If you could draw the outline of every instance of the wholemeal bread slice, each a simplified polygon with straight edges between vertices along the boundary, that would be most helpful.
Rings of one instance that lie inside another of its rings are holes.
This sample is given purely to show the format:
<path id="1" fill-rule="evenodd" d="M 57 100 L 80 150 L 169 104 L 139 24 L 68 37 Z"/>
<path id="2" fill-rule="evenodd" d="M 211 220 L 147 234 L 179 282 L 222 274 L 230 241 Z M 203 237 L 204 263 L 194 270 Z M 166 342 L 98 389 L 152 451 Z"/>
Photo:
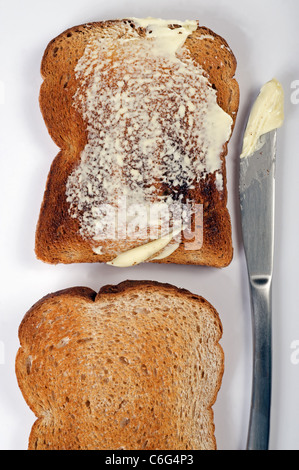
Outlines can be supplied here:
<path id="1" fill-rule="evenodd" d="M 230 263 L 233 255 L 230 218 L 227 205 L 226 170 L 225 159 L 228 144 L 234 127 L 239 104 L 239 89 L 235 78 L 236 60 L 226 41 L 208 28 L 199 26 L 197 22 L 125 19 L 85 24 L 68 29 L 50 42 L 45 51 L 41 67 L 43 81 L 40 92 L 40 106 L 46 125 L 53 140 L 61 149 L 51 166 L 37 226 L 35 251 L 38 258 L 48 263 L 111 262 L 120 254 L 164 235 L 160 221 L 152 234 L 150 223 L 145 224 L 144 233 L 128 229 L 134 215 L 125 209 L 125 235 L 119 233 L 120 202 L 125 199 L 130 209 L 137 204 L 145 208 L 146 216 L 138 218 L 143 222 L 152 206 L 161 204 L 169 210 L 173 228 L 173 214 L 169 207 L 180 205 L 181 214 L 191 206 L 188 222 L 189 235 L 184 232 L 165 256 L 151 256 L 148 261 L 160 263 L 195 264 L 223 267 Z M 113 234 L 104 226 L 108 219 L 114 229 Z M 117 212 L 117 229 L 115 229 L 115 215 L 114 208 Z"/>
<path id="2" fill-rule="evenodd" d="M 216 449 L 212 406 L 216 399 L 221 384 L 224 367 L 224 354 L 219 342 L 222 335 L 222 326 L 216 310 L 202 297 L 170 285 L 149 281 L 126 281 L 116 286 L 105 286 L 98 294 L 91 289 L 79 287 L 67 289 L 47 296 L 35 304 L 24 317 L 19 329 L 20 346 L 16 359 L 16 376 L 26 402 L 38 418 L 32 428 L 29 440 L 29 450 L 94 450 L 99 449 L 154 450 L 212 450 Z"/>

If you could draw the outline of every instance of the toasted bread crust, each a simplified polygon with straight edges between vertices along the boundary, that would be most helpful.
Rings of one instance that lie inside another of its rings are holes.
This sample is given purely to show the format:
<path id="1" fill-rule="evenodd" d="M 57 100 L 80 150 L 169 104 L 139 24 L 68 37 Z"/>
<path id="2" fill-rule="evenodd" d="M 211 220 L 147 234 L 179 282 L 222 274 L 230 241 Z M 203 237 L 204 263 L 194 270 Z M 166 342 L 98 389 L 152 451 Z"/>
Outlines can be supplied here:
<path id="1" fill-rule="evenodd" d="M 37 258 L 48 263 L 108 262 L 115 257 L 120 246 L 113 246 L 102 254 L 97 254 L 93 252 L 90 242 L 79 235 L 79 221 L 69 216 L 69 205 L 66 200 L 66 183 L 69 175 L 80 161 L 80 154 L 87 141 L 87 131 L 82 116 L 73 106 L 73 98 L 78 86 L 74 71 L 75 66 L 82 55 L 91 36 L 105 34 L 110 28 L 116 36 L 128 34 L 132 27 L 130 22 L 125 20 L 98 22 L 77 26 L 69 29 L 50 42 L 45 51 L 41 66 L 41 73 L 44 79 L 40 92 L 40 108 L 50 135 L 61 150 L 54 160 L 49 173 L 36 231 L 35 251 Z M 203 244 L 200 250 L 185 250 L 183 244 L 169 258 L 152 262 L 163 263 L 196 264 L 220 267 L 225 267 L 231 262 L 233 254 L 230 217 L 227 206 L 226 171 L 225 158 L 227 151 L 227 142 L 221 156 L 222 164 L 223 190 L 219 191 L 216 186 L 215 175 L 208 175 L 195 190 L 186 192 L 189 198 L 199 204 L 203 204 Z M 200 64 L 208 75 L 210 83 L 217 91 L 218 104 L 232 118 L 234 127 L 239 104 L 239 87 L 234 77 L 236 66 L 236 60 L 225 40 L 207 28 L 199 27 L 186 40 L 185 45 L 194 60 Z M 133 248 L 134 243 L 127 242 L 126 249 Z M 198 36 L 206 36 L 207 39 L 198 40 Z M 139 28 L 139 35 L 144 34 L 143 28 Z"/>
<path id="2" fill-rule="evenodd" d="M 222 335 L 222 326 L 217 312 L 206 300 L 185 290 L 166 284 L 149 281 L 126 281 L 116 286 L 105 286 L 98 293 L 83 287 L 71 288 L 45 296 L 28 311 L 19 327 L 20 348 L 16 358 L 16 374 L 19 386 L 28 405 L 37 417 L 29 438 L 29 450 L 52 450 L 151 449 L 170 450 L 189 449 L 200 450 L 204 449 L 215 450 L 216 446 L 212 408 L 220 388 L 224 369 L 224 354 L 219 342 Z M 176 329 L 179 322 L 184 327 Z"/>

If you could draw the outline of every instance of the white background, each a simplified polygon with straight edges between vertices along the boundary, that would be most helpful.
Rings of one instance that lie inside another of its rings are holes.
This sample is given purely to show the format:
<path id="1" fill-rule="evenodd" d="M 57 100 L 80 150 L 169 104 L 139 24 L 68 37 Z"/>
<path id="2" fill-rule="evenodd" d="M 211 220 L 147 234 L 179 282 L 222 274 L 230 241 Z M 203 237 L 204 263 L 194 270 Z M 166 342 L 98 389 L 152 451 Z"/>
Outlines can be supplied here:
<path id="1" fill-rule="evenodd" d="M 273 291 L 273 392 L 270 448 L 274 450 L 299 450 L 299 366 L 291 362 L 292 343 L 299 340 L 298 232 L 299 134 L 298 130 L 299 106 L 294 99 L 299 96 L 292 87 L 299 78 L 299 35 L 296 24 L 299 14 L 299 0 L 152 0 L 148 1 L 94 0 L 0 0 L 0 225 L 1 294 L 0 299 L 0 450 L 22 450 L 27 448 L 28 437 L 34 417 L 25 403 L 17 385 L 14 370 L 14 361 L 18 346 L 18 327 L 26 311 L 40 298 L 50 292 L 77 285 L 87 286 L 96 290 L 108 283 L 117 283 L 126 279 L 151 279 L 168 282 L 188 289 L 203 296 L 213 304 L 220 314 L 224 329 L 222 344 L 225 354 L 226 366 L 223 384 L 214 408 L 218 450 L 245 450 L 248 423 L 251 389 L 251 366 L 252 356 L 250 304 L 240 225 L 238 197 L 238 157 L 242 143 L 242 134 L 250 106 L 263 84 L 274 77 L 281 81 L 285 90 L 285 125 L 278 135 L 275 271 Z M 49 137 L 39 110 L 38 97 L 41 80 L 39 70 L 43 52 L 49 41 L 67 28 L 85 22 L 126 17 L 144 17 L 151 16 L 169 19 L 194 19 L 226 38 L 238 61 L 237 77 L 241 91 L 241 101 L 235 132 L 230 144 L 227 158 L 229 203 L 233 229 L 234 259 L 231 265 L 223 270 L 201 267 L 165 266 L 148 265 L 122 270 L 104 265 L 88 265 L 50 266 L 35 259 L 34 246 L 35 229 L 49 167 L 58 150 Z"/>

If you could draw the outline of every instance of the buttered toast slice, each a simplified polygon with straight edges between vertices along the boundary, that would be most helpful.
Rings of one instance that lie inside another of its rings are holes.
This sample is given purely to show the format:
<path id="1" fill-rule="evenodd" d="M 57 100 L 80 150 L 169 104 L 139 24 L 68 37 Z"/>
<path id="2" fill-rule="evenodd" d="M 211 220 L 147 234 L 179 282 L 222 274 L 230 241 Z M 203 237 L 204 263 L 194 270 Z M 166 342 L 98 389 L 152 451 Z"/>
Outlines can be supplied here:
<path id="1" fill-rule="evenodd" d="M 150 18 L 142 19 L 127 19 L 86 24 L 69 29 L 50 42 L 44 54 L 41 70 L 44 79 L 40 93 L 40 107 L 51 136 L 61 150 L 53 162 L 49 174 L 36 232 L 36 256 L 47 263 L 106 262 L 116 266 L 129 266 L 144 261 L 160 263 L 195 264 L 223 267 L 229 265 L 233 254 L 230 217 L 227 208 L 226 170 L 225 159 L 227 148 L 234 126 L 239 103 L 239 89 L 234 77 L 236 60 L 226 41 L 205 27 L 200 27 L 196 21 L 168 21 Z"/>
<path id="2" fill-rule="evenodd" d="M 29 450 L 215 450 L 213 407 L 221 384 L 224 367 L 223 351 L 219 343 L 222 335 L 222 326 L 216 310 L 204 299 L 187 291 L 169 285 L 145 281 L 126 281 L 116 286 L 105 286 L 98 294 L 90 289 L 79 287 L 67 289 L 47 296 L 35 304 L 24 317 L 19 329 L 20 346 L 16 359 L 16 374 L 20 388 L 27 403 L 37 418 L 32 428 L 29 440 Z"/>

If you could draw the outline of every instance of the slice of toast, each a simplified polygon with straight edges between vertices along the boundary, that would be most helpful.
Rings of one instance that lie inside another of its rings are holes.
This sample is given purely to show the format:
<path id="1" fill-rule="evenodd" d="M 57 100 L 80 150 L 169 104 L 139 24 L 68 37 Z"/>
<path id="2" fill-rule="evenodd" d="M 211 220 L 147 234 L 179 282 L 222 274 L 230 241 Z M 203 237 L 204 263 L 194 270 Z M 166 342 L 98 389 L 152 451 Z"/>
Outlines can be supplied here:
<path id="1" fill-rule="evenodd" d="M 120 201 L 126 201 L 129 211 L 137 205 L 145 210 L 145 217 L 138 217 L 142 224 L 152 207 L 162 205 L 170 214 L 170 234 L 174 224 L 170 207 L 179 206 L 182 213 L 191 207 L 188 221 L 189 235 L 182 229 L 181 237 L 165 255 L 153 256 L 148 261 L 160 263 L 195 264 L 223 267 L 230 263 L 233 255 L 230 218 L 227 205 L 226 170 L 225 159 L 228 144 L 234 127 L 239 104 L 239 88 L 235 79 L 236 59 L 225 40 L 210 30 L 193 22 L 125 19 L 86 24 L 71 28 L 51 41 L 45 51 L 41 67 L 43 81 L 40 92 L 40 107 L 51 137 L 61 150 L 53 161 L 49 174 L 37 226 L 35 251 L 38 259 L 50 263 L 111 262 L 120 254 L 149 242 L 163 235 L 160 222 L 154 229 L 147 220 L 142 234 L 137 222 L 137 230 L 127 230 L 134 216 L 125 209 L 125 231 L 120 231 Z M 111 224 L 110 229 L 105 226 L 109 220 Z M 117 212 L 116 229 L 114 208 Z"/>
<path id="2" fill-rule="evenodd" d="M 106 286 L 97 293 L 87 288 L 77 287 L 51 294 L 37 302 L 26 314 L 19 328 L 20 347 L 16 359 L 16 374 L 19 386 L 28 405 L 38 418 L 32 428 L 29 440 L 29 450 L 114 450 L 118 449 L 135 450 L 216 450 L 213 412 L 212 408 L 221 385 L 224 367 L 224 354 L 219 342 L 222 335 L 222 325 L 216 310 L 202 297 L 170 285 L 149 281 L 126 281 L 116 286 Z"/>

